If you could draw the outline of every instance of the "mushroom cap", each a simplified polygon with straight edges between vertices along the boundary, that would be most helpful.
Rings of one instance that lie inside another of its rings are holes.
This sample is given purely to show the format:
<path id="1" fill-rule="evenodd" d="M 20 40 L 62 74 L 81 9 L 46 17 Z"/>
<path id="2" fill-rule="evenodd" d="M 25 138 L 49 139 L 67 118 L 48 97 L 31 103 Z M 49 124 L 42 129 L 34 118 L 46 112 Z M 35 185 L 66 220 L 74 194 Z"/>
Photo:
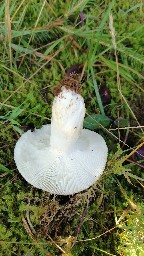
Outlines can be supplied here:
<path id="1" fill-rule="evenodd" d="M 79 192 L 88 188 L 95 183 L 103 172 L 106 164 L 108 150 L 105 142 L 101 135 L 87 129 L 83 129 L 78 139 L 71 149 L 70 151 L 65 152 L 55 151 L 50 145 L 51 125 L 44 125 L 41 129 L 37 129 L 33 132 L 29 131 L 23 134 L 17 143 L 14 152 L 14 157 L 17 167 L 19 171 L 25 179 L 28 182 L 37 188 L 47 191 L 53 194 L 64 195 L 68 195 L 73 194 Z"/>

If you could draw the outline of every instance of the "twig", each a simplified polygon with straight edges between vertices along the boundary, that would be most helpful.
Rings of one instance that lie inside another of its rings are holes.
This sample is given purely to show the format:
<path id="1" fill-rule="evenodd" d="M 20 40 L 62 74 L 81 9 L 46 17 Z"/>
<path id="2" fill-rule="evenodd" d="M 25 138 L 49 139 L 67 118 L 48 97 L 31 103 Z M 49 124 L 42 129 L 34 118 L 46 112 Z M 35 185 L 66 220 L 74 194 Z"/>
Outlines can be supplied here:
<path id="1" fill-rule="evenodd" d="M 73 243 L 71 247 L 71 250 L 73 248 L 75 244 L 79 233 L 81 229 L 82 224 L 85 216 L 88 208 L 89 202 L 88 202 L 86 207 L 84 209 L 79 223 L 78 226 L 75 238 Z"/>
<path id="2" fill-rule="evenodd" d="M 55 256 L 45 250 L 41 245 L 40 242 L 39 244 L 31 231 L 29 226 L 25 218 L 24 217 L 24 216 L 21 212 L 21 217 L 23 224 L 24 227 L 26 231 L 31 238 L 34 242 L 34 244 L 42 250 L 46 255 L 47 256 Z"/>
<path id="3" fill-rule="evenodd" d="M 135 165 L 140 166 L 138 167 L 144 168 L 144 165 L 142 165 L 130 159 L 125 160 L 127 161 L 134 164 Z"/>
<path id="4" fill-rule="evenodd" d="M 76 241 L 76 243 L 81 242 L 91 241 L 96 239 L 106 234 L 111 232 L 112 231 L 118 227 L 116 226 L 112 228 L 103 233 L 102 234 L 95 237 L 86 239 L 84 240 L 80 240 Z"/>
<path id="5" fill-rule="evenodd" d="M 66 252 L 53 240 L 49 235 L 48 237 L 51 241 L 53 245 L 54 243 L 55 247 L 56 247 L 63 253 L 65 254 Z"/>
<path id="6" fill-rule="evenodd" d="M 23 214 L 21 214 L 21 218 L 23 223 L 23 225 L 25 229 L 28 234 L 32 239 L 33 240 L 35 241 L 34 236 L 26 220 L 27 219 L 25 219 Z"/>
<path id="7" fill-rule="evenodd" d="M 33 233 L 36 234 L 36 232 L 30 220 L 29 211 L 29 209 L 26 209 L 26 216 L 28 224 Z"/>
<path id="8" fill-rule="evenodd" d="M 110 128 L 109 131 L 119 130 L 118 129 L 120 130 L 131 129 L 137 129 L 144 128 L 144 126 L 127 126 L 129 127 L 124 127 L 114 128 Z"/>

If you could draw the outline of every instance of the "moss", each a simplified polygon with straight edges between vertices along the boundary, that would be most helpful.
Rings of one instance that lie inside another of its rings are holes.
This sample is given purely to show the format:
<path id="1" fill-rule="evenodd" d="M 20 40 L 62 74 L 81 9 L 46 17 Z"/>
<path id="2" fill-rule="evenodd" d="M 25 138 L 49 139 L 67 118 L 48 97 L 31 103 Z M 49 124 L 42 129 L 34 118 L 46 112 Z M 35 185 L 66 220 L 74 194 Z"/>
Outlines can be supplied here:
<path id="1" fill-rule="evenodd" d="M 142 256 L 144 252 L 143 245 L 143 236 L 144 220 L 144 216 L 143 207 L 142 205 L 140 206 L 141 212 L 136 214 L 136 213 L 132 211 L 128 214 L 127 219 L 127 220 L 124 224 L 124 221 L 119 227 L 121 231 L 120 237 L 121 241 L 121 244 L 120 244 L 118 249 L 120 253 L 123 253 L 123 255 L 131 255 L 136 256 L 134 255 Z M 135 225 L 135 229 L 133 228 Z"/>

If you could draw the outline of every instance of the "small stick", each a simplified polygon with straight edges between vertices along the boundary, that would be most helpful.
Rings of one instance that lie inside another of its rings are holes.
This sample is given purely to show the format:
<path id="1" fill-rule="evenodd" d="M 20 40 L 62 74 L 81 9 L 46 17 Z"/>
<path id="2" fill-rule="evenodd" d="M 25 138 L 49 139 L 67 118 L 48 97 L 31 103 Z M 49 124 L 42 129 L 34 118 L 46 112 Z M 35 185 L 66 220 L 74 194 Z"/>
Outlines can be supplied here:
<path id="1" fill-rule="evenodd" d="M 26 209 L 26 215 L 27 221 L 31 230 L 35 235 L 36 233 L 36 232 L 30 220 L 29 211 L 29 209 Z"/>
<path id="2" fill-rule="evenodd" d="M 88 208 L 89 202 L 88 202 L 86 207 L 84 209 L 79 223 L 78 226 L 75 238 L 73 243 L 71 247 L 71 250 L 73 248 L 75 244 L 79 233 L 81 229 L 82 224 L 85 216 Z"/>
<path id="3" fill-rule="evenodd" d="M 144 168 L 144 165 L 141 164 L 134 161 L 130 159 L 125 160 L 127 161 L 134 164 L 135 165 L 140 166 L 138 167 Z"/>

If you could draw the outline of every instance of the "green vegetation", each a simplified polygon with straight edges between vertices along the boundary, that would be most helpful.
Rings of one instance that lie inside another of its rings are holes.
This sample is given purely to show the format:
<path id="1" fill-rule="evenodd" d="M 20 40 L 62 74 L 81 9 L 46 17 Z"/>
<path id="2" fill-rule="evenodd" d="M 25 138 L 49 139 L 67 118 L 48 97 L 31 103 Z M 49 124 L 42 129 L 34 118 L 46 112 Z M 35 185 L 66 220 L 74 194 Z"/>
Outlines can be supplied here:
<path id="1" fill-rule="evenodd" d="M 142 118 L 144 111 L 144 89 L 142 85 L 144 77 L 143 68 L 144 61 L 143 54 L 144 36 L 143 13 L 143 1 L 109 1 L 77 0 L 71 1 L 49 0 L 22 0 L 0 1 L 0 110 L 0 165 L 2 189 L 1 194 L 1 246 L 0 255 L 51 256 L 57 255 L 78 256 L 112 255 L 131 256 L 144 256 L 144 205 L 142 199 L 144 185 L 142 184 L 144 177 L 142 156 L 136 152 L 143 147 L 144 141 L 143 131 L 144 125 Z M 109 155 L 106 170 L 96 185 L 85 191 L 70 197 L 54 196 L 30 186 L 21 176 L 16 168 L 13 157 L 14 146 L 20 135 L 25 129 L 34 127 L 38 128 L 45 124 L 50 122 L 51 114 L 51 106 L 53 98 L 53 89 L 63 77 L 67 68 L 75 64 L 83 64 L 83 70 L 86 75 L 86 79 L 82 86 L 82 95 L 85 99 L 87 114 L 84 126 L 96 131 L 104 136 L 109 149 Z M 100 90 L 106 87 L 111 98 L 110 102 L 104 103 Z"/>

